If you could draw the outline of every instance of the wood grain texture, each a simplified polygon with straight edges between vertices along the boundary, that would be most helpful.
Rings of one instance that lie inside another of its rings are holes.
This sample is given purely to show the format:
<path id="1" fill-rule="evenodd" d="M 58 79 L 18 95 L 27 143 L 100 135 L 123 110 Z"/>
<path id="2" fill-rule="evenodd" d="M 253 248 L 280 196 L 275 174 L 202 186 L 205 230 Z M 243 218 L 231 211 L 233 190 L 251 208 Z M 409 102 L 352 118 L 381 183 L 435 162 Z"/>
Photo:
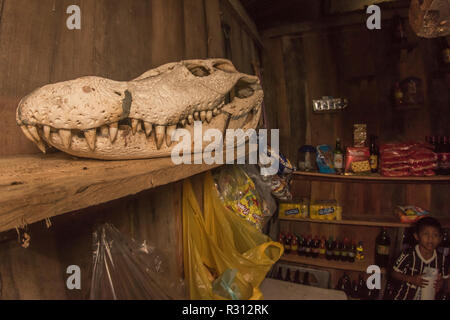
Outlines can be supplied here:
<path id="1" fill-rule="evenodd" d="M 220 5 L 219 0 L 205 0 L 204 4 L 205 10 L 206 22 L 208 41 L 208 57 L 214 58 L 215 57 L 219 58 L 220 57 L 225 58 L 225 52 L 224 41 L 221 23 L 221 18 Z"/>
<path id="2" fill-rule="evenodd" d="M 53 216 L 119 198 L 161 185 L 180 180 L 218 166 L 216 165 L 185 165 L 177 166 L 173 164 L 170 158 L 147 160 L 125 161 L 103 161 L 74 159 L 64 154 L 57 153 L 52 155 L 41 155 L 13 156 L 0 159 L 0 166 L 2 174 L 0 178 L 0 188 L 2 195 L 0 206 L 0 232 L 25 224 L 29 224 Z"/>
<path id="3" fill-rule="evenodd" d="M 206 20 L 204 4 L 204 0 L 192 0 L 190 1 L 183 1 L 184 9 L 184 30 L 185 34 L 184 38 L 185 44 L 185 59 L 203 59 L 208 57 L 208 48 Z"/>

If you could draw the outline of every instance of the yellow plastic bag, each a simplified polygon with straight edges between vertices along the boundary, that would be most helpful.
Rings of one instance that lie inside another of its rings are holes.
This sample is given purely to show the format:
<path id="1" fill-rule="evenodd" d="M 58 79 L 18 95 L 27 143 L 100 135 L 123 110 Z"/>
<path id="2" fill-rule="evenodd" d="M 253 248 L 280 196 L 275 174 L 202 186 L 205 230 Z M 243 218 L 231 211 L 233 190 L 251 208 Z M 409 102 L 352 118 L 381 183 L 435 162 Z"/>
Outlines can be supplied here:
<path id="1" fill-rule="evenodd" d="M 202 214 L 190 181 L 185 179 L 183 190 L 183 228 L 184 266 L 186 282 L 190 298 L 195 300 L 204 299 L 226 299 L 214 293 L 212 287 L 214 280 L 224 273 L 228 269 L 237 269 L 237 274 L 234 281 L 239 290 L 240 296 L 243 300 L 250 299 L 254 300 L 263 298 L 259 286 L 272 266 L 283 255 L 283 247 L 280 243 L 271 241 L 271 239 L 256 229 L 253 225 L 225 207 L 219 198 L 210 171 L 204 176 L 204 214 Z"/>

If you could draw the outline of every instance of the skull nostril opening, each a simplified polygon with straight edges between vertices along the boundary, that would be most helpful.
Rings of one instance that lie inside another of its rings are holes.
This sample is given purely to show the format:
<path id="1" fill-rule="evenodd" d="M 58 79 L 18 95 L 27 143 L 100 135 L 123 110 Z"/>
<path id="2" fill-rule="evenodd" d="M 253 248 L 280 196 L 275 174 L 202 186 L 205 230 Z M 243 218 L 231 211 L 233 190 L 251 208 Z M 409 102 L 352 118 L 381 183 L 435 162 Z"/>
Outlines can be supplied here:
<path id="1" fill-rule="evenodd" d="M 256 87 L 256 83 L 250 83 L 248 80 L 240 79 L 236 84 L 233 90 L 234 90 L 234 95 L 239 98 L 242 99 L 249 98 L 249 97 L 253 96 Z"/>
<path id="2" fill-rule="evenodd" d="M 200 77 L 205 77 L 210 75 L 211 74 L 209 70 L 203 66 L 199 65 L 192 64 L 188 64 L 187 66 L 186 64 L 187 69 L 195 76 Z"/>

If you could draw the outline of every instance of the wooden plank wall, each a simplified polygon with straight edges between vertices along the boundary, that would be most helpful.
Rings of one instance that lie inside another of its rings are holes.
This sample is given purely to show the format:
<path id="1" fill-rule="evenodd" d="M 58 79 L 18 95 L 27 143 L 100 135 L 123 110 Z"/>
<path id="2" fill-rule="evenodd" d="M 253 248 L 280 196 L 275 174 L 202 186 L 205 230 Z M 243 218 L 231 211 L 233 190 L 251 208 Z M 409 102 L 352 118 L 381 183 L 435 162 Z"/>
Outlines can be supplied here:
<path id="1" fill-rule="evenodd" d="M 149 69 L 168 62 L 194 58 L 225 57 L 225 46 L 221 21 L 226 18 L 232 29 L 232 57 L 239 71 L 253 73 L 252 63 L 257 61 L 258 55 L 254 41 L 239 21 L 221 0 L 135 0 L 131 1 L 115 0 L 0 0 L 0 99 L 0 117 L 3 122 L 0 134 L 0 156 L 41 152 L 24 137 L 15 123 L 15 109 L 21 98 L 39 86 L 54 82 L 67 80 L 86 75 L 95 75 L 118 80 L 129 80 Z M 182 255 L 181 196 L 181 182 L 142 192 L 136 195 L 54 218 L 52 227 L 47 230 L 43 221 L 29 226 L 32 238 L 30 247 L 24 250 L 13 240 L 0 243 L 0 274 L 3 284 L 0 299 L 87 299 L 89 293 L 92 257 L 92 231 L 99 222 L 111 222 L 127 235 L 153 243 L 166 254 L 168 271 L 173 279 L 179 279 L 183 274 Z M 68 291 L 65 286 L 67 265 L 78 264 L 82 270 L 82 291 Z M 73 3 L 81 7 L 81 30 L 70 31 L 66 27 L 66 8 Z M 195 186 L 201 201 L 201 178 L 197 177 Z"/>

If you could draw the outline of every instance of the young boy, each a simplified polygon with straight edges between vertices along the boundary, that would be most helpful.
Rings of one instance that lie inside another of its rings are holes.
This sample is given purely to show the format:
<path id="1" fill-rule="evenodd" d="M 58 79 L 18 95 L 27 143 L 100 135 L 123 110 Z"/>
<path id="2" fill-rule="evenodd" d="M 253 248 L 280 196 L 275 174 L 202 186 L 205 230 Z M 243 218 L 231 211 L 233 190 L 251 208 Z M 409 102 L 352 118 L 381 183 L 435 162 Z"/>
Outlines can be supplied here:
<path id="1" fill-rule="evenodd" d="M 411 300 L 420 299 L 420 288 L 424 287 L 428 284 L 427 280 L 422 277 L 423 271 L 425 267 L 435 268 L 438 269 L 439 275 L 437 280 L 434 285 L 436 292 L 440 291 L 443 285 L 444 279 L 449 279 L 448 268 L 448 262 L 442 254 L 436 251 L 441 241 L 442 235 L 442 231 L 440 223 L 435 219 L 431 217 L 426 217 L 421 219 L 416 223 L 414 236 L 418 243 L 416 246 L 402 253 L 394 263 L 392 277 L 402 283 L 394 293 L 394 300 Z"/>

